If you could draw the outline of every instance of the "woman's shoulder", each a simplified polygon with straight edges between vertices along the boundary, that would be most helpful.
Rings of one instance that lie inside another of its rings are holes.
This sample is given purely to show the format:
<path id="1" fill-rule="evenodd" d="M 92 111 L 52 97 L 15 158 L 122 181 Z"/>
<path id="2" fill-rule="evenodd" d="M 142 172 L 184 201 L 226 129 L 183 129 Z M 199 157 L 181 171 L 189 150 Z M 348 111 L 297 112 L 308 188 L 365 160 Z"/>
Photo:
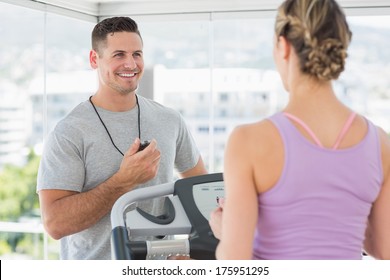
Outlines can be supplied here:
<path id="1" fill-rule="evenodd" d="M 258 193 L 263 192 L 274 186 L 279 178 L 282 171 L 283 163 L 284 147 L 283 142 L 278 130 L 274 124 L 270 119 L 266 119 L 253 123 L 237 126 L 232 133 L 229 140 L 227 150 L 227 161 L 231 160 L 238 163 L 227 163 L 231 166 L 247 171 L 254 178 L 256 187 Z"/>
<path id="2" fill-rule="evenodd" d="M 278 137 L 279 135 L 278 129 L 276 127 L 269 119 L 264 119 L 257 122 L 239 125 L 232 131 L 231 137 L 235 137 L 241 139 L 239 140 L 244 140 L 253 141 L 257 143 L 265 143 L 274 141 L 275 137 Z"/>
<path id="3" fill-rule="evenodd" d="M 228 141 L 228 149 L 234 151 L 235 154 L 240 153 L 243 158 L 256 160 L 259 159 L 268 159 L 272 155 L 283 149 L 283 143 L 277 128 L 275 126 L 268 118 L 260 121 L 252 123 L 237 126 L 232 132 Z"/>

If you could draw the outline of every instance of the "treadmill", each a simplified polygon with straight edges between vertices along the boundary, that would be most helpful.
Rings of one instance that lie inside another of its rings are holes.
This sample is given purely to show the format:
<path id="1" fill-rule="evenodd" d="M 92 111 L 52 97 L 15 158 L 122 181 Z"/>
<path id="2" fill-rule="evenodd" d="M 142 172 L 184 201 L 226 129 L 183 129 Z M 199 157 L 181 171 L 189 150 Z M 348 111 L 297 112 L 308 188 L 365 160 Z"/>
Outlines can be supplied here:
<path id="1" fill-rule="evenodd" d="M 223 173 L 214 173 L 181 179 L 173 182 L 131 191 L 123 195 L 115 202 L 111 214 L 111 224 L 112 228 L 111 243 L 112 259 L 124 260 L 166 259 L 172 256 L 186 256 L 193 259 L 208 260 L 214 260 L 216 247 L 218 243 L 209 226 L 209 220 L 210 212 L 218 206 L 218 199 L 224 197 Z M 165 197 L 165 213 L 160 216 L 153 216 L 137 207 L 129 212 L 129 207 L 136 202 L 157 197 Z M 137 238 L 142 240 L 136 242 Z"/>

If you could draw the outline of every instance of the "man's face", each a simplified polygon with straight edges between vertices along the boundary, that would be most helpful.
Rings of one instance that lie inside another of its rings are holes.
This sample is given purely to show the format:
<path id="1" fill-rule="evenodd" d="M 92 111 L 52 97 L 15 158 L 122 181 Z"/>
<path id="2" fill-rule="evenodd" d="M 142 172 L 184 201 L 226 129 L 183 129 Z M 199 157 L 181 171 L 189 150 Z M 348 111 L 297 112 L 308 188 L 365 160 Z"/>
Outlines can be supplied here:
<path id="1" fill-rule="evenodd" d="M 130 32 L 117 32 L 112 34 L 108 34 L 106 45 L 102 44 L 98 53 L 92 50 L 90 56 L 91 67 L 98 70 L 100 87 L 111 92 L 113 90 L 123 95 L 125 95 L 133 92 L 137 89 L 140 78 L 141 79 L 144 69 L 144 65 L 142 48 L 143 46 L 141 38 L 138 34 Z"/>

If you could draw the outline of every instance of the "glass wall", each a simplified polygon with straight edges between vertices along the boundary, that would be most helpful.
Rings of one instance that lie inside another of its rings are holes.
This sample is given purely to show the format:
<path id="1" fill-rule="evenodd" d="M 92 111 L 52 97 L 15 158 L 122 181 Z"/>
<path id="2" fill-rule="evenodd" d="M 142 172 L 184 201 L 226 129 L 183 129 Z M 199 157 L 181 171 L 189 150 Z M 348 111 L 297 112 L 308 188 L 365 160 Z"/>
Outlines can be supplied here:
<path id="1" fill-rule="evenodd" d="M 380 126 L 388 133 L 390 133 L 390 80 L 387 78 L 390 74 L 390 54 L 387 50 L 386 46 L 390 43 L 390 16 L 362 16 L 358 17 L 350 17 L 348 18 L 353 35 L 345 72 L 342 75 L 338 83 L 340 96 L 343 98 L 344 102 L 352 107 L 358 112 L 363 114 Z"/>
<path id="2" fill-rule="evenodd" d="M 211 104 L 212 99 L 210 77 L 211 79 L 210 64 L 211 52 L 209 47 L 211 27 L 208 21 L 165 21 L 161 22 L 140 22 L 139 27 L 143 38 L 144 44 L 145 74 L 141 83 L 138 93 L 149 97 L 167 106 L 175 109 L 183 115 L 191 131 L 195 138 L 206 164 L 210 162 L 209 132 L 208 128 L 212 108 L 207 104 Z"/>
<path id="3" fill-rule="evenodd" d="M 143 81 L 153 87 L 140 87 L 139 93 L 151 96 L 162 103 L 178 110 L 183 114 L 198 144 L 210 172 L 223 172 L 223 157 L 226 140 L 232 129 L 239 124 L 258 121 L 281 109 L 286 104 L 288 95 L 283 88 L 278 74 L 275 69 L 272 56 L 273 30 L 274 18 L 255 18 L 206 21 L 176 22 L 141 22 L 140 27 L 144 38 L 146 63 L 153 81 Z M 353 108 L 390 132 L 389 80 L 388 75 L 390 59 L 386 46 L 390 43 L 390 16 L 355 16 L 349 18 L 353 36 L 345 71 L 335 85 L 336 92 L 345 103 Z"/>
<path id="4" fill-rule="evenodd" d="M 47 238 L 40 223 L 38 199 L 35 192 L 36 174 L 43 142 L 46 135 L 73 107 L 93 94 L 97 85 L 95 72 L 90 69 L 88 57 L 90 46 L 90 34 L 94 23 L 6 4 L 0 2 L 0 118 L 0 258 L 57 258 L 58 244 Z M 229 19 L 169 20 L 138 20 L 144 43 L 144 54 L 146 69 L 138 93 L 179 111 L 184 117 L 198 145 L 210 172 L 223 172 L 223 157 L 226 141 L 233 128 L 239 124 L 258 121 L 280 110 L 286 103 L 288 95 L 284 90 L 272 59 L 273 27 L 273 18 L 247 18 L 238 17 Z M 390 132 L 390 79 L 390 54 L 387 50 L 390 40 L 390 16 L 362 16 L 349 18 L 353 35 L 346 70 L 335 84 L 336 92 L 344 102 Z"/>
<path id="5" fill-rule="evenodd" d="M 43 141 L 47 132 L 77 104 L 95 91 L 96 85 L 94 72 L 90 70 L 88 59 L 90 44 L 90 31 L 94 24 L 86 22 L 9 4 L 0 3 L 0 83 L 0 259 L 27 258 L 39 259 L 46 258 L 58 258 L 58 244 L 46 236 L 40 221 L 38 198 L 35 191 L 37 170 Z"/>

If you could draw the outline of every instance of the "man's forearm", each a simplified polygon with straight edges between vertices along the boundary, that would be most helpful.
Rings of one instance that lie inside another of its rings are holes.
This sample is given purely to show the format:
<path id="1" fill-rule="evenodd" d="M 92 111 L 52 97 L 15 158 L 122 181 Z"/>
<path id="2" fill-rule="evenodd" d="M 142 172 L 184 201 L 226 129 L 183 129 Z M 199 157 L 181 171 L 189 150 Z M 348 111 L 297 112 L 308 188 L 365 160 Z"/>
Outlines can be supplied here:
<path id="1" fill-rule="evenodd" d="M 61 198 L 56 200 L 48 206 L 43 213 L 44 224 L 49 234 L 56 239 L 82 231 L 94 225 L 103 217 L 110 212 L 116 200 L 130 188 L 123 188 L 114 176 L 92 189 L 86 192 L 67 195 Z"/>

